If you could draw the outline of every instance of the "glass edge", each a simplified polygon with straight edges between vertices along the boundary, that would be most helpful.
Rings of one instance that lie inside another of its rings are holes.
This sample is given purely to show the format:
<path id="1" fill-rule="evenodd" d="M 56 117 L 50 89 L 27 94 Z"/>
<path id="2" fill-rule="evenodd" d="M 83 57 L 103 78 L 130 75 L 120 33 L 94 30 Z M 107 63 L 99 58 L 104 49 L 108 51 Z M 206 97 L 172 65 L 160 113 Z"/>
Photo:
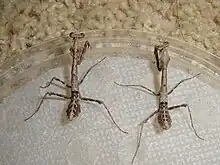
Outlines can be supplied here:
<path id="1" fill-rule="evenodd" d="M 71 41 L 67 35 L 63 37 L 55 38 L 44 43 L 18 53 L 16 56 L 10 59 L 1 67 L 0 78 L 0 89 L 8 89 L 8 91 L 12 91 L 33 78 L 33 76 L 28 78 L 19 78 L 18 82 L 8 83 L 7 81 L 14 79 L 20 74 L 33 68 L 42 63 L 46 63 L 51 60 L 51 66 L 49 67 L 45 66 L 40 69 L 39 73 L 35 73 L 36 76 L 48 70 L 59 66 L 59 62 L 55 60 L 64 54 L 68 53 L 69 48 Z M 142 49 L 142 51 L 149 50 L 153 50 L 154 45 L 159 44 L 159 40 L 164 37 L 157 34 L 132 30 L 116 29 L 118 30 L 98 30 L 86 31 L 84 32 L 86 36 L 82 41 L 82 42 L 88 39 L 96 44 L 96 50 L 106 46 L 112 49 L 118 46 L 118 49 L 123 48 L 123 42 L 125 47 L 130 48 Z M 170 37 L 166 37 L 166 41 L 170 43 L 169 49 L 175 53 L 183 56 L 175 58 L 184 58 L 189 61 L 196 63 L 199 65 L 207 68 L 214 73 L 215 77 L 220 75 L 220 58 L 213 54 L 191 45 Z M 1 92 L 0 100 L 7 95 L 8 92 L 4 93 Z M 111 41 L 116 44 L 107 44 Z M 101 46 L 96 43 L 102 43 Z"/>

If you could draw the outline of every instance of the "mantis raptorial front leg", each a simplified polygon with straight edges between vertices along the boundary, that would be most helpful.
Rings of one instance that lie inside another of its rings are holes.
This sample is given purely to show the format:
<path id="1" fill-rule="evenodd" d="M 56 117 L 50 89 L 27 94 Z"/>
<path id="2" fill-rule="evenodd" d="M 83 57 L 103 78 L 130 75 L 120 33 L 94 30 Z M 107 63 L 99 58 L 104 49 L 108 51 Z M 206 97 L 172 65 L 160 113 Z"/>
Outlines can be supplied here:
<path id="1" fill-rule="evenodd" d="M 192 79 L 199 75 L 200 75 L 200 73 L 196 75 L 182 80 L 178 83 L 168 92 L 167 89 L 167 78 L 168 66 L 170 59 L 170 57 L 167 50 L 166 51 L 166 47 L 170 46 L 168 42 L 165 42 L 161 45 L 156 45 L 154 49 L 154 53 L 156 61 L 156 66 L 159 72 L 162 72 L 161 80 L 160 85 L 160 89 L 158 93 L 142 85 L 125 84 L 121 84 L 114 82 L 118 85 L 128 87 L 139 87 L 156 96 L 159 96 L 159 106 L 158 110 L 154 111 L 150 116 L 145 119 L 139 124 L 140 126 L 140 130 L 137 143 L 137 147 L 131 162 L 133 164 L 135 158 L 137 154 L 140 144 L 144 124 L 152 117 L 157 114 L 157 119 L 159 124 L 162 129 L 167 130 L 171 127 L 171 123 L 172 123 L 171 117 L 169 113 L 170 110 L 173 110 L 182 107 L 187 107 L 187 111 L 188 110 L 192 128 L 193 128 L 195 134 L 199 139 L 204 140 L 203 138 L 199 136 L 194 126 L 194 125 L 190 108 L 189 108 L 188 104 L 182 104 L 170 107 L 168 107 L 168 95 L 172 93 L 176 88 L 184 82 Z"/>
<path id="2" fill-rule="evenodd" d="M 42 105 L 43 101 L 48 95 L 51 96 L 55 96 L 69 100 L 69 103 L 66 112 L 68 119 L 71 121 L 81 113 L 81 110 L 80 101 L 86 101 L 95 102 L 99 104 L 103 105 L 112 121 L 119 130 L 124 133 L 128 134 L 127 132 L 122 130 L 115 121 L 112 115 L 104 102 L 100 100 L 90 98 L 82 97 L 79 90 L 79 86 L 94 67 L 101 63 L 106 57 L 105 57 L 90 67 L 79 82 L 78 77 L 78 67 L 81 63 L 83 59 L 87 49 L 91 47 L 90 43 L 86 40 L 83 46 L 84 47 L 78 47 L 78 40 L 84 37 L 86 35 L 83 33 L 74 34 L 76 33 L 70 33 L 70 36 L 73 40 L 73 45 L 70 49 L 71 54 L 72 58 L 71 75 L 71 83 L 69 84 L 66 83 L 62 80 L 56 77 L 53 77 L 45 86 L 41 86 L 41 88 L 46 88 L 50 86 L 54 81 L 56 81 L 66 86 L 66 87 L 71 89 L 71 94 L 72 95 L 68 96 L 62 94 L 51 92 L 47 92 L 43 97 L 41 100 L 39 105 L 36 110 L 32 115 L 25 119 L 25 121 L 29 120 L 32 117 L 39 111 L 41 105 Z"/>

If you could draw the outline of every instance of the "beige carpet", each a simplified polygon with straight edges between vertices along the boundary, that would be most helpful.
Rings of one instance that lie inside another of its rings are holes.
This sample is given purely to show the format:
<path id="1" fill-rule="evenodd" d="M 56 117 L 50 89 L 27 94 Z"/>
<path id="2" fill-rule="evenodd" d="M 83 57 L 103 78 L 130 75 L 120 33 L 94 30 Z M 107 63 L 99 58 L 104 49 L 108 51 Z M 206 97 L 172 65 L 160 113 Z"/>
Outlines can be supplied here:
<path id="1" fill-rule="evenodd" d="M 95 29 L 114 29 L 118 28 L 123 29 L 134 29 L 142 31 L 148 31 L 158 33 L 164 37 L 171 36 L 190 43 L 212 53 L 219 55 L 220 49 L 220 1 L 216 0 L 123 0 L 40 0 L 1 0 L 0 5 L 0 65 L 8 58 L 15 55 L 16 51 L 20 51 L 37 45 L 56 37 L 67 35 L 71 31 L 81 31 Z"/>

